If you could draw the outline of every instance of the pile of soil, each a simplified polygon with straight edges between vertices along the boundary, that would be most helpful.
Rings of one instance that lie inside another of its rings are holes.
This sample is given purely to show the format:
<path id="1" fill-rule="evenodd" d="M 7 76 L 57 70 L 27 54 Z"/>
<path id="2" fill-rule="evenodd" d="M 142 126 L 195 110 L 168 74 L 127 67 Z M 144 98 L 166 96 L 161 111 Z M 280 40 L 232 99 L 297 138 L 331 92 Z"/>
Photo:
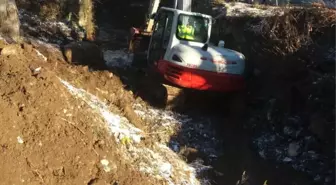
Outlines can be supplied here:
<path id="1" fill-rule="evenodd" d="M 120 159 L 120 154 L 114 149 L 116 144 L 110 137 L 106 130 L 98 124 L 96 118 L 88 106 L 83 102 L 72 97 L 58 79 L 67 80 L 102 97 L 106 95 L 105 91 L 115 92 L 114 96 L 104 97 L 108 102 L 119 104 L 123 111 L 128 117 L 132 117 L 132 113 L 128 108 L 129 99 L 131 95 L 124 91 L 119 79 L 109 72 L 104 71 L 89 73 L 88 68 L 80 66 L 72 66 L 63 61 L 56 51 L 49 52 L 50 48 L 40 52 L 49 58 L 45 61 L 37 50 L 31 44 L 13 45 L 1 44 L 0 67 L 0 128 L 1 132 L 0 143 L 0 157 L 2 161 L 0 167 L 2 183 L 7 184 L 104 184 L 163 184 L 137 171 Z M 101 162 L 105 158 L 109 163 L 110 171 L 105 171 Z M 132 122 L 139 123 L 133 120 Z"/>

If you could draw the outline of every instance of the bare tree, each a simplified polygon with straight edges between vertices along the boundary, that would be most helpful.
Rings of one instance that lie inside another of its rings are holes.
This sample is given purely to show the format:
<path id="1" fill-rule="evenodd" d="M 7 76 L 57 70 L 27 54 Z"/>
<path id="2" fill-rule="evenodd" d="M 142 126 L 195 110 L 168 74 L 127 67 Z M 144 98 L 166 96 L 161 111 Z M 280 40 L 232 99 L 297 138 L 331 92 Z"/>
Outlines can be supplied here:
<path id="1" fill-rule="evenodd" d="M 0 0 L 0 36 L 4 38 L 7 42 L 19 41 L 20 37 L 20 22 L 18 14 L 18 10 L 16 5 L 15 0 Z"/>

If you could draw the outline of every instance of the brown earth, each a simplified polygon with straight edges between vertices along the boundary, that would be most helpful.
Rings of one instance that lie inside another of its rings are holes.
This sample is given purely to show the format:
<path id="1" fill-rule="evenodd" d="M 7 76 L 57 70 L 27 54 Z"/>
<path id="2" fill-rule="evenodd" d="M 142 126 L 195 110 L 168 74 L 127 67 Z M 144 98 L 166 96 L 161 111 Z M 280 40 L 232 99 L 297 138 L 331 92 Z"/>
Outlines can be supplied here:
<path id="1" fill-rule="evenodd" d="M 72 97 L 60 82 L 57 76 L 104 98 L 111 104 L 116 104 L 123 108 L 123 114 L 142 127 L 141 123 L 130 108 L 131 95 L 124 90 L 119 79 L 109 72 L 104 71 L 89 73 L 87 67 L 72 66 L 63 61 L 61 55 L 54 51 L 48 53 L 48 48 L 41 52 L 49 58 L 45 62 L 35 51 L 31 44 L 2 46 L 0 58 L 0 93 L 1 97 L 0 106 L 0 147 L 0 156 L 1 160 L 0 171 L 1 184 L 128 184 L 163 184 L 134 170 L 132 166 L 119 159 L 121 154 L 115 149 L 115 143 L 94 115 L 88 106 L 83 102 Z M 100 162 L 103 159 L 108 159 L 111 172 L 105 172 Z M 109 94 L 105 92 L 114 92 L 114 94 Z"/>
<path id="2" fill-rule="evenodd" d="M 136 116 L 131 107 L 134 100 L 132 94 L 124 90 L 123 85 L 119 78 L 109 71 L 94 71 L 90 72 L 87 66 L 78 66 L 70 65 L 63 60 L 60 51 L 49 48 L 42 47 L 32 41 L 32 44 L 2 46 L 0 58 L 0 91 L 1 95 L 0 108 L 1 113 L 0 123 L 1 133 L 0 142 L 2 163 L 0 168 L 2 183 L 7 184 L 21 183 L 28 184 L 148 184 L 163 184 L 133 170 L 131 166 L 120 160 L 122 154 L 115 150 L 116 144 L 109 137 L 105 130 L 99 126 L 99 122 L 92 114 L 89 107 L 79 100 L 73 98 L 61 84 L 57 76 L 98 96 L 110 105 L 112 110 L 125 116 L 140 129 L 147 130 L 149 126 Z M 284 184 L 292 181 L 298 184 L 308 184 L 309 180 L 299 173 L 294 173 L 289 167 L 280 165 L 279 169 L 269 162 L 259 159 L 246 145 L 248 136 L 240 131 L 234 131 L 230 128 L 226 128 L 227 133 L 224 139 L 233 142 L 227 149 L 226 154 L 220 158 L 218 170 L 224 173 L 224 176 L 215 178 L 219 184 L 235 183 L 240 177 L 242 171 L 246 170 L 253 184 L 260 184 L 267 180 L 272 184 Z M 100 160 L 105 158 L 110 162 L 112 171 L 108 173 L 103 170 Z M 49 59 L 45 62 L 35 51 L 34 46 Z M 33 72 L 40 66 L 42 72 Z M 18 136 L 24 141 L 21 145 L 18 141 Z M 279 177 L 283 181 L 278 181 Z"/>

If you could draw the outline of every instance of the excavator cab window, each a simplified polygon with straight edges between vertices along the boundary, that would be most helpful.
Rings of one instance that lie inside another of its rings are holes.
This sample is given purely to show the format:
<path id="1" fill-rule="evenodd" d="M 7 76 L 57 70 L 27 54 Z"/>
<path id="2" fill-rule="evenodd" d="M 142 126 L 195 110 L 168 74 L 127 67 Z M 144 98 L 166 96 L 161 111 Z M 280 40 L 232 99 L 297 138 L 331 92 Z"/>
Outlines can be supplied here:
<path id="1" fill-rule="evenodd" d="M 180 14 L 178 18 L 178 24 L 176 34 L 177 38 L 181 40 L 191 41 L 205 43 L 208 39 L 209 19 L 201 16 L 192 15 Z"/>

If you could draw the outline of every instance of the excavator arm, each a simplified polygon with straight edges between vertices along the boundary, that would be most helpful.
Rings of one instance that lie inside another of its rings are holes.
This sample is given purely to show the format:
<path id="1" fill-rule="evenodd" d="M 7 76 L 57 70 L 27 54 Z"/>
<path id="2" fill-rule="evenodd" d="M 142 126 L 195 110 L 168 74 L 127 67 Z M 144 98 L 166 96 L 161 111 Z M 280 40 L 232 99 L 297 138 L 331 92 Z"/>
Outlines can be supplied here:
<path id="1" fill-rule="evenodd" d="M 158 9 L 162 6 L 168 7 L 191 12 L 191 8 L 192 0 L 150 0 L 148 11 L 147 18 L 146 28 L 145 28 L 147 32 L 150 32 L 152 29 L 154 22 L 153 18 L 152 20 L 152 15 L 157 12 Z"/>
<path id="2" fill-rule="evenodd" d="M 191 8 L 192 0 L 150 0 L 149 4 L 148 5 L 148 12 L 145 20 L 144 25 L 142 28 L 138 28 L 132 27 L 130 31 L 129 42 L 129 52 L 134 54 L 135 57 L 135 55 L 140 56 L 144 56 L 148 47 L 154 24 L 154 20 L 152 15 L 156 13 L 160 7 L 166 7 L 173 8 L 185 11 L 190 11 L 191 13 Z"/>

